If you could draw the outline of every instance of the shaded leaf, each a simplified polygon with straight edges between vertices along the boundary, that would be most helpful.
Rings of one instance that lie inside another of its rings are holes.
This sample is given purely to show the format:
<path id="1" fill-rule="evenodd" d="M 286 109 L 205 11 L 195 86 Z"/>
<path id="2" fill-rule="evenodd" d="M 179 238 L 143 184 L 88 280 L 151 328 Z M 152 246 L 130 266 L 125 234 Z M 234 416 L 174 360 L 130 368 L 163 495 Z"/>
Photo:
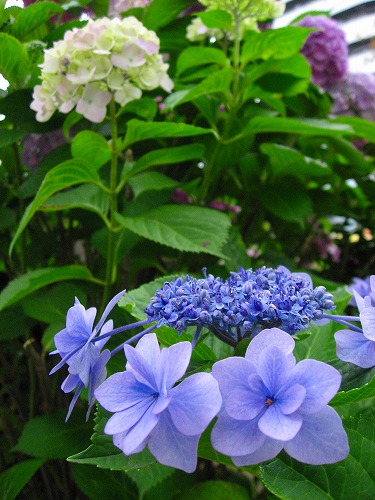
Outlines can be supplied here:
<path id="1" fill-rule="evenodd" d="M 216 9 L 209 10 L 197 13 L 197 16 L 200 17 L 204 24 L 209 28 L 233 31 L 234 19 L 231 13 L 224 10 Z"/>
<path id="2" fill-rule="evenodd" d="M 23 40 L 34 30 L 49 19 L 56 14 L 63 13 L 64 9 L 59 5 L 51 1 L 44 1 L 42 2 L 36 2 L 23 9 L 16 18 L 12 26 L 12 34 L 19 39 Z"/>
<path id="3" fill-rule="evenodd" d="M 178 56 L 176 71 L 177 75 L 179 75 L 188 69 L 195 68 L 199 65 L 212 64 L 216 64 L 222 66 L 228 66 L 228 60 L 222 50 L 210 47 L 188 47 Z"/>
<path id="4" fill-rule="evenodd" d="M 249 500 L 249 495 L 246 489 L 238 484 L 219 480 L 210 480 L 198 483 L 183 492 L 179 495 L 179 499 L 184 500 L 200 500 L 212 498 L 216 500 L 227 500 L 231 498 L 238 500 Z"/>
<path id="5" fill-rule="evenodd" d="M 67 280 L 75 279 L 89 281 L 93 280 L 91 273 L 86 267 L 77 265 L 68 265 L 70 266 L 58 267 L 54 267 L 32 270 L 21 276 L 14 279 L 4 288 L 0 294 L 0 311 L 22 299 L 33 292 L 49 284 Z"/>
<path id="6" fill-rule="evenodd" d="M 332 120 L 314 119 L 296 119 L 268 116 L 256 116 L 250 120 L 244 130 L 244 132 L 253 134 L 260 133 L 270 133 L 268 132 L 280 133 L 324 135 L 351 134 L 354 132 L 351 126 L 344 124 L 338 123 Z"/>
<path id="7" fill-rule="evenodd" d="M 182 97 L 178 102 L 174 103 L 174 106 L 176 106 L 186 102 L 190 102 L 199 97 L 208 94 L 212 94 L 219 93 L 224 95 L 224 98 L 228 94 L 230 86 L 232 81 L 233 73 L 231 68 L 224 68 L 211 74 L 200 83 L 195 86 L 184 95 Z"/>
<path id="8" fill-rule="evenodd" d="M 58 191 L 77 184 L 84 183 L 98 183 L 100 179 L 98 175 L 85 160 L 78 158 L 66 161 L 56 166 L 48 172 L 35 197 L 31 203 L 26 209 L 11 243 L 9 251 L 11 253 L 17 240 L 35 213 L 45 201 Z"/>
<path id="9" fill-rule="evenodd" d="M 126 474 L 138 487 L 139 495 L 141 496 L 147 491 L 156 486 L 161 482 L 172 475 L 176 471 L 171 467 L 165 466 L 159 463 L 155 463 L 151 465 L 143 468 L 139 470 L 135 470 L 127 471 Z"/>
<path id="10" fill-rule="evenodd" d="M 140 215 L 133 217 L 125 217 L 118 214 L 116 218 L 118 222 L 126 228 L 142 237 L 181 251 L 185 251 L 197 253 L 206 253 L 222 257 L 221 249 L 226 240 L 230 224 L 230 219 L 224 214 L 217 211 L 201 207 L 173 205 L 165 205 Z"/>
<path id="11" fill-rule="evenodd" d="M 259 194 L 259 201 L 263 204 L 264 208 L 283 220 L 302 223 L 303 224 L 306 219 L 312 212 L 313 208 L 311 199 L 303 188 L 300 186 L 293 185 L 293 197 L 290 196 L 291 183 L 278 183 L 275 185 L 263 185 L 260 193 Z"/>
<path id="12" fill-rule="evenodd" d="M 42 464 L 45 461 L 41 459 L 31 459 L 29 460 L 25 460 L 13 466 L 0 474 L 0 499 L 5 500 L 11 500 L 15 499 Z"/>
<path id="13" fill-rule="evenodd" d="M 148 6 L 145 12 L 143 19 L 143 23 L 148 29 L 155 30 L 163 26 L 165 26 L 175 19 L 178 15 L 182 11 L 190 6 L 189 0 L 173 0 L 173 3 L 169 0 L 153 0 Z"/>
<path id="14" fill-rule="evenodd" d="M 12 36 L 5 33 L 0 33 L 0 72 L 9 82 L 12 90 L 25 86 L 29 75 L 30 65 L 28 55 L 26 49 L 22 43 Z"/>
<path id="15" fill-rule="evenodd" d="M 142 193 L 146 191 L 160 190 L 167 189 L 172 189 L 178 186 L 180 183 L 174 180 L 167 176 L 157 172 L 147 172 L 138 175 L 132 178 L 129 183 L 133 191 L 135 197 Z"/>
<path id="16" fill-rule="evenodd" d="M 366 399 L 375 397 L 375 375 L 371 381 L 361 387 L 352 389 L 348 391 L 342 391 L 336 394 L 336 396 L 331 400 L 330 405 L 334 406 L 339 405 L 361 401 Z"/>
<path id="17" fill-rule="evenodd" d="M 59 409 L 53 413 L 46 415 L 35 417 L 26 424 L 18 442 L 13 451 L 21 452 L 31 456 L 47 459 L 57 459 L 66 458 L 70 455 L 77 452 L 89 441 L 91 433 L 91 423 L 85 421 L 85 414 L 76 409 L 71 416 L 69 420 L 65 423 L 66 409 Z"/>

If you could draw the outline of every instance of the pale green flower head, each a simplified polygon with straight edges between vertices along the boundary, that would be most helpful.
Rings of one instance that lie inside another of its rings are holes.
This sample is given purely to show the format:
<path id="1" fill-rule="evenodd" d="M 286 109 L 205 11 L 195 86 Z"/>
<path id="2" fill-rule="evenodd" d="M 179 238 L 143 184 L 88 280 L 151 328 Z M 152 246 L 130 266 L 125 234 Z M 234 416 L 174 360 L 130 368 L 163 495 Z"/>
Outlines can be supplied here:
<path id="1" fill-rule="evenodd" d="M 44 61 L 41 65 L 41 85 L 35 86 L 31 108 L 36 111 L 38 121 L 47 121 L 56 110 L 66 114 L 74 109 L 92 122 L 99 123 L 105 119 L 108 103 L 113 99 L 121 106 L 142 96 L 142 90 L 151 90 L 160 86 L 169 93 L 174 85 L 167 73 L 169 66 L 163 62 L 162 57 L 159 53 L 160 43 L 156 34 L 148 29 L 133 16 L 122 19 L 116 18 L 112 19 L 106 18 L 88 21 L 87 25 L 80 29 L 76 28 L 66 32 L 63 40 L 54 43 L 53 47 L 44 52 Z"/>

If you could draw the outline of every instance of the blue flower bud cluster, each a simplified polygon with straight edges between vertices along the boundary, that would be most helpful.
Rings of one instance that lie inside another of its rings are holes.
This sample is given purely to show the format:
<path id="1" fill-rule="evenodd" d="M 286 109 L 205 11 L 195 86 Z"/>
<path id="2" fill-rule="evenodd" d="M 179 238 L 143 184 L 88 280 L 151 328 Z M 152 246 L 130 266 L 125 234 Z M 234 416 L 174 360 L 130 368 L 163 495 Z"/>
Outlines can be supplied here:
<path id="1" fill-rule="evenodd" d="M 173 282 L 167 282 L 155 293 L 145 311 L 150 321 L 158 321 L 157 327 L 167 325 L 180 333 L 188 326 L 205 327 L 214 332 L 237 341 L 265 328 L 277 327 L 291 334 L 307 328 L 310 322 L 322 318 L 324 310 L 331 310 L 335 308 L 331 295 L 322 285 L 313 289 L 309 276 L 305 274 L 290 273 L 286 268 L 275 269 L 263 267 L 254 271 L 241 269 L 237 272 L 232 272 L 226 281 L 209 274 L 200 280 L 187 275 L 185 280 L 177 277 Z"/>

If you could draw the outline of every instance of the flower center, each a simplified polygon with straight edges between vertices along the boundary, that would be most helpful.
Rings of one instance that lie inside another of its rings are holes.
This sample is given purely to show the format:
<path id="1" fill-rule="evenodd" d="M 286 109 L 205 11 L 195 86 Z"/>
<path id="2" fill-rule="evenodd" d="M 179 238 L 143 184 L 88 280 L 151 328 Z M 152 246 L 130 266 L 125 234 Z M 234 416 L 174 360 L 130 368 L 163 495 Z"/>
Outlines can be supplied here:
<path id="1" fill-rule="evenodd" d="M 274 402 L 274 400 L 270 398 L 268 398 L 265 402 L 266 405 L 269 406 Z"/>

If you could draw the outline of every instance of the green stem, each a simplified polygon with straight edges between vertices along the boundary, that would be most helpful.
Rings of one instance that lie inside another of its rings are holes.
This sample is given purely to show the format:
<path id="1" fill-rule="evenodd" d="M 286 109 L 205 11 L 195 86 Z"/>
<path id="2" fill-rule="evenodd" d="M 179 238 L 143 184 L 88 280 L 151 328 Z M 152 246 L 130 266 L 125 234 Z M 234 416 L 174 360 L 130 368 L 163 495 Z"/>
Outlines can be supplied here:
<path id="1" fill-rule="evenodd" d="M 115 216 L 117 212 L 117 193 L 118 159 L 119 154 L 118 145 L 118 134 L 115 101 L 112 99 L 109 105 L 111 125 L 112 145 L 112 152 L 110 176 L 109 197 L 110 195 L 110 211 L 108 231 L 107 257 L 105 283 L 101 310 L 103 311 L 110 298 L 112 286 L 116 279 L 115 245 Z"/>

